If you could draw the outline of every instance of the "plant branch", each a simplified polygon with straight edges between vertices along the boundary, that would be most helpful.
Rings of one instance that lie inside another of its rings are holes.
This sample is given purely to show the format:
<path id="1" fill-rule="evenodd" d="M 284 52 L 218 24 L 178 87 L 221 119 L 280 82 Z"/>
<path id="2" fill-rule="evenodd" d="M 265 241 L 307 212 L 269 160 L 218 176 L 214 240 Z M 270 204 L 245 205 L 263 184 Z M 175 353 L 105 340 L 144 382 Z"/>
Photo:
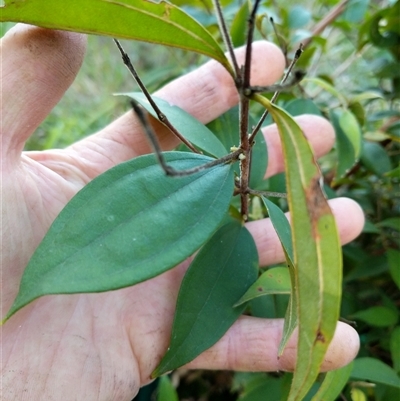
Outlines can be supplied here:
<path id="1" fill-rule="evenodd" d="M 120 43 L 117 39 L 113 39 L 120 52 L 124 63 L 137 83 L 144 95 L 145 95 L 151 106 L 157 115 L 159 121 L 163 123 L 175 136 L 191 150 L 196 153 L 202 153 L 194 147 L 187 139 L 182 136 L 179 132 L 170 122 L 166 116 L 162 112 L 152 98 L 149 92 L 140 78 L 132 64 L 130 59 L 127 53 L 125 52 Z"/>
<path id="2" fill-rule="evenodd" d="M 333 8 L 314 28 L 311 32 L 312 36 L 304 40 L 303 41 L 303 45 L 305 49 L 309 44 L 310 44 L 314 37 L 318 35 L 328 26 L 339 16 L 345 11 L 349 0 L 343 0 Z"/>
<path id="3" fill-rule="evenodd" d="M 240 133 L 240 147 L 244 153 L 239 157 L 240 163 L 240 178 L 239 189 L 241 201 L 241 214 L 244 221 L 248 221 L 249 210 L 248 193 L 250 174 L 252 146 L 249 140 L 248 128 L 249 118 L 249 98 L 247 94 L 250 87 L 251 61 L 252 57 L 252 45 L 254 33 L 255 20 L 256 14 L 260 0 L 256 0 L 248 20 L 246 51 L 244 67 L 241 70 L 241 76 L 240 83 L 237 89 L 240 97 L 240 121 L 239 125 Z"/>
<path id="4" fill-rule="evenodd" d="M 248 193 L 253 195 L 262 196 L 274 197 L 283 198 L 287 198 L 287 194 L 285 193 L 266 191 L 261 191 L 250 189 L 248 189 Z"/>
<path id="5" fill-rule="evenodd" d="M 164 157 L 156 135 L 147 117 L 147 113 L 145 113 L 139 104 L 132 99 L 131 100 L 131 105 L 133 110 L 136 114 L 144 129 L 152 147 L 157 160 L 160 165 L 166 174 L 165 175 L 179 177 L 190 175 L 204 170 L 218 165 L 232 162 L 238 159 L 242 153 L 241 148 L 223 157 L 193 168 L 185 170 L 177 170 L 168 165 Z"/>
<path id="6" fill-rule="evenodd" d="M 296 51 L 295 55 L 284 76 L 280 84 L 281 86 L 285 84 L 289 77 L 294 67 L 301 55 L 303 51 L 303 47 L 301 43 Z M 254 127 L 249 139 L 251 143 L 254 141 L 255 137 L 261 128 L 262 125 L 269 113 L 266 109 L 263 114 L 255 127 Z M 274 94 L 271 99 L 271 103 L 275 102 L 279 95 L 281 91 L 277 90 Z"/>
<path id="7" fill-rule="evenodd" d="M 234 52 L 234 48 L 222 11 L 221 5 L 219 0 L 213 0 L 214 7 L 216 11 L 217 18 L 220 31 L 222 37 L 226 48 L 229 54 L 235 73 L 235 81 L 240 77 L 240 69 Z"/>

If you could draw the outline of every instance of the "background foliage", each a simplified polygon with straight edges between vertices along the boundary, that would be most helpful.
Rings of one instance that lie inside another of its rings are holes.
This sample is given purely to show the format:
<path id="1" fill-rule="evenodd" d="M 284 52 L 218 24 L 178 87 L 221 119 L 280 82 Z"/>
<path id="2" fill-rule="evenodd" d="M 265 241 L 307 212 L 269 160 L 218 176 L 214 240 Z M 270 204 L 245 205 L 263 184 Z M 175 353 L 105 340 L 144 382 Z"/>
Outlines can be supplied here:
<path id="1" fill-rule="evenodd" d="M 336 147 L 321 160 L 329 197 L 346 196 L 355 199 L 362 206 L 367 218 L 363 233 L 356 241 L 344 247 L 344 284 L 341 317 L 356 322 L 361 341 L 361 350 L 340 399 L 352 400 L 391 401 L 399 398 L 400 348 L 399 306 L 400 300 L 400 228 L 399 152 L 400 130 L 400 3 L 392 1 L 351 0 L 340 14 L 310 41 L 298 65 L 307 72 L 307 79 L 292 93 L 282 94 L 278 103 L 294 115 L 306 112 L 320 114 L 331 120 L 337 135 Z M 27 149 L 43 149 L 64 147 L 110 122 L 128 107 L 121 99 L 111 95 L 116 92 L 129 92 L 136 89 L 121 61 L 117 50 L 109 38 L 89 36 L 88 55 L 75 83 L 27 144 Z M 159 400 L 233 400 L 248 401 L 269 400 L 284 400 L 291 374 L 277 374 L 186 371 L 179 370 L 172 375 L 172 382 L 164 378 L 160 383 Z M 312 33 L 337 4 L 334 0 L 319 0 L 285 1 L 283 5 L 271 0 L 264 2 L 261 12 L 273 17 L 278 31 L 276 35 L 267 19 L 259 19 L 260 36 L 277 43 L 291 55 L 300 41 L 307 43 Z M 207 58 L 196 54 L 154 45 L 125 41 L 124 45 L 149 89 L 154 90 L 175 77 L 194 68 Z M 270 317 L 283 317 L 287 301 L 285 296 L 261 297 L 252 303 L 252 314 Z M 217 38 L 216 20 L 208 10 L 208 1 L 174 0 L 213 32 Z M 225 12 L 231 24 L 235 45 L 242 45 L 245 12 L 236 1 L 225 0 Z M 268 181 L 266 190 L 282 191 L 284 179 L 280 175 Z M 261 205 L 254 203 L 252 213 L 266 213 Z M 138 398 L 147 397 L 146 388 Z M 4 23 L 1 29 L 5 30 L 10 26 Z"/>

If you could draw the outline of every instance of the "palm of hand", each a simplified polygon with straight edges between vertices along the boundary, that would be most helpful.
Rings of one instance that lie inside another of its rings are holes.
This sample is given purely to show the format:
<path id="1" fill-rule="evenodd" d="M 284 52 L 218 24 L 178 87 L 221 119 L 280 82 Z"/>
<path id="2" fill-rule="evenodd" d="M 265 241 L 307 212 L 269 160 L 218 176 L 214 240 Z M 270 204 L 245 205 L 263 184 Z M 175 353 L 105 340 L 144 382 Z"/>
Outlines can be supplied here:
<path id="1" fill-rule="evenodd" d="M 3 328 L 3 388 L 8 399 L 16 399 L 27 390 L 32 399 L 51 399 L 51 394 L 63 394 L 64 399 L 109 400 L 130 400 L 142 385 L 148 382 L 151 373 L 167 348 L 178 289 L 188 261 L 151 280 L 132 287 L 108 293 L 50 296 L 39 299 L 18 312 Z M 3 98 L 7 103 L 7 110 L 3 110 L 3 129 L 2 202 L 3 206 L 2 299 L 2 313 L 4 317 L 16 294 L 24 267 L 56 216 L 77 191 L 93 178 L 117 163 L 150 151 L 132 114 L 128 113 L 100 132 L 62 151 L 21 153 L 25 141 L 68 87 L 77 71 L 83 55 L 84 41 L 79 35 L 53 32 L 34 28 L 19 28 L 4 38 Z M 265 321 L 243 316 L 218 344 L 191 363 L 191 367 L 267 370 L 293 367 L 293 343 L 281 359 L 277 361 L 276 352 L 282 327 L 282 321 Z M 234 86 L 221 67 L 211 62 L 195 72 L 172 83 L 159 92 L 159 96 L 185 108 L 205 123 L 234 105 L 237 100 Z M 261 264 L 274 263 L 283 259 L 276 237 L 268 223 L 248 225 L 257 243 Z M 283 68 L 283 58 L 277 49 L 264 43 L 259 45 L 267 51 L 265 57 L 258 55 L 253 74 L 260 84 L 270 84 L 278 78 Z M 324 154 L 332 144 L 332 133 L 326 121 L 309 117 L 298 120 L 310 136 L 317 154 Z M 278 137 L 273 127 L 265 131 L 270 147 L 270 163 L 266 175 L 271 175 L 282 169 Z M 347 242 L 356 236 L 362 224 L 362 216 L 356 205 L 348 201 L 343 207 L 359 216 L 356 224 L 346 227 L 346 218 L 338 219 L 342 241 Z M 350 361 L 357 349 L 357 337 L 351 332 L 353 343 L 345 358 L 337 354 L 336 366 Z M 163 148 L 171 148 L 177 143 L 155 122 Z M 268 74 L 261 70 L 269 64 Z M 38 80 L 38 72 L 47 78 Z M 323 139 L 315 126 L 323 131 Z M 14 71 L 16 64 L 23 67 Z M 40 101 L 31 106 L 38 96 Z M 60 70 L 59 65 L 68 65 Z"/>

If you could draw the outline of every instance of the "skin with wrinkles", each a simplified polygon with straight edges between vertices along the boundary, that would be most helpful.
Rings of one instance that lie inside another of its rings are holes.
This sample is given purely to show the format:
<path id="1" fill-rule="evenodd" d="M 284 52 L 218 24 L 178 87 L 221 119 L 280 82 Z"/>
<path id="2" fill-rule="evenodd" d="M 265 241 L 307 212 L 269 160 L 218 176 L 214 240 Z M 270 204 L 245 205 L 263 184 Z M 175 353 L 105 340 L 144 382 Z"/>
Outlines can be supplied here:
<path id="1" fill-rule="evenodd" d="M 24 143 L 46 116 L 71 84 L 81 64 L 85 49 L 85 38 L 81 35 L 20 25 L 8 32 L 1 42 L 2 59 L 1 80 L 2 90 L 1 117 L 2 196 L 1 311 L 3 318 L 17 294 L 20 278 L 29 259 L 56 216 L 74 194 L 92 179 L 116 164 L 151 151 L 133 112 L 127 113 L 100 131 L 64 149 L 39 152 L 23 152 Z M 16 313 L 2 328 L 2 400 L 47 400 L 130 401 L 141 386 L 149 382 L 149 377 L 167 349 L 178 289 L 190 261 L 186 261 L 175 268 L 155 278 L 132 287 L 106 293 L 50 296 L 40 298 Z M 264 319 L 242 316 L 220 341 L 189 364 L 191 368 L 248 370 L 253 371 L 292 370 L 295 365 L 296 337 L 292 338 L 282 357 L 278 360 L 277 352 L 283 325 L 282 320 Z M 172 82 L 158 91 L 155 95 L 183 108 L 204 123 L 211 121 L 237 103 L 238 97 L 230 76 L 213 60 L 198 69 Z M 252 84 L 265 85 L 274 83 L 283 74 L 284 57 L 274 45 L 259 41 L 255 45 Z M 348 363 L 355 357 L 359 346 L 358 336 L 351 327 L 340 323 L 322 368 L 333 369 Z M 262 266 L 283 261 L 283 253 L 269 219 L 247 224 L 255 240 Z M 342 243 L 347 243 L 358 235 L 363 225 L 363 214 L 358 205 L 347 199 L 335 199 L 331 204 L 337 220 Z M 333 129 L 326 120 L 315 116 L 302 116 L 297 119 L 318 156 L 328 153 L 334 141 Z M 266 174 L 266 178 L 283 170 L 283 164 L 278 132 L 272 125 L 263 131 L 268 146 L 270 162 Z M 162 146 L 166 150 L 176 146 L 176 141 L 159 122 L 153 121 Z M 238 58 L 243 61 L 243 49 L 238 49 Z"/>

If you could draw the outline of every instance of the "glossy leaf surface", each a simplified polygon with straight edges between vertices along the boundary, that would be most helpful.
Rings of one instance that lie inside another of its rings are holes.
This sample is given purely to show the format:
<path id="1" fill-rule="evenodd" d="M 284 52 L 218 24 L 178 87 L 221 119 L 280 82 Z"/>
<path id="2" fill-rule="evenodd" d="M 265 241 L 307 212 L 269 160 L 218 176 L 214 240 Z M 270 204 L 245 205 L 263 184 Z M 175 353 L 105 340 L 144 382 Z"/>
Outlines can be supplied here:
<path id="1" fill-rule="evenodd" d="M 109 170 L 92 181 L 77 194 L 60 213 L 32 257 L 23 275 L 19 292 L 7 318 L 29 302 L 43 295 L 65 293 L 98 292 L 111 290 L 129 286 L 151 278 L 173 267 L 197 250 L 214 232 L 227 211 L 233 189 L 233 173 L 229 165 L 218 166 L 186 177 L 167 177 L 152 155 L 146 155 L 121 164 Z M 170 152 L 165 154 L 168 163 L 177 170 L 195 167 L 211 160 L 207 157 L 184 152 Z"/>
<path id="2" fill-rule="evenodd" d="M 153 99 L 162 112 L 179 132 L 189 141 L 203 151 L 218 158 L 226 155 L 227 153 L 224 146 L 214 134 L 204 125 L 195 118 L 185 111 L 177 106 L 171 105 L 165 100 L 153 97 Z M 144 107 L 153 117 L 157 118 L 157 116 L 144 94 L 139 92 L 123 94 L 134 99 Z"/>
<path id="3" fill-rule="evenodd" d="M 23 22 L 47 28 L 110 36 L 120 38 L 131 39 L 176 47 L 207 55 L 219 61 L 228 71 L 232 71 L 230 65 L 221 48 L 209 32 L 198 22 L 172 3 L 164 1 L 156 2 L 145 0 L 59 0 L 55 1 L 41 0 L 33 0 L 17 1 L 5 0 L 0 12 L 0 21 Z"/>
<path id="4" fill-rule="evenodd" d="M 179 292 L 169 348 L 159 365 L 151 376 L 156 377 L 181 366 L 191 361 L 218 341 L 241 314 L 246 306 L 232 307 L 257 278 L 258 264 L 258 255 L 254 241 L 247 229 L 237 222 L 231 222 L 220 228 L 198 253 L 185 275 Z"/>
<path id="5" fill-rule="evenodd" d="M 289 397 L 290 401 L 301 400 L 307 393 L 317 377 L 328 346 L 333 337 L 339 315 L 341 295 L 342 271 L 341 249 L 335 221 L 320 184 L 321 174 L 309 144 L 299 126 L 286 112 L 259 95 L 253 97 L 268 109 L 278 127 L 283 148 L 287 181 L 288 202 L 291 216 L 294 268 L 294 293 L 296 300 L 299 330 L 297 362 Z"/>

